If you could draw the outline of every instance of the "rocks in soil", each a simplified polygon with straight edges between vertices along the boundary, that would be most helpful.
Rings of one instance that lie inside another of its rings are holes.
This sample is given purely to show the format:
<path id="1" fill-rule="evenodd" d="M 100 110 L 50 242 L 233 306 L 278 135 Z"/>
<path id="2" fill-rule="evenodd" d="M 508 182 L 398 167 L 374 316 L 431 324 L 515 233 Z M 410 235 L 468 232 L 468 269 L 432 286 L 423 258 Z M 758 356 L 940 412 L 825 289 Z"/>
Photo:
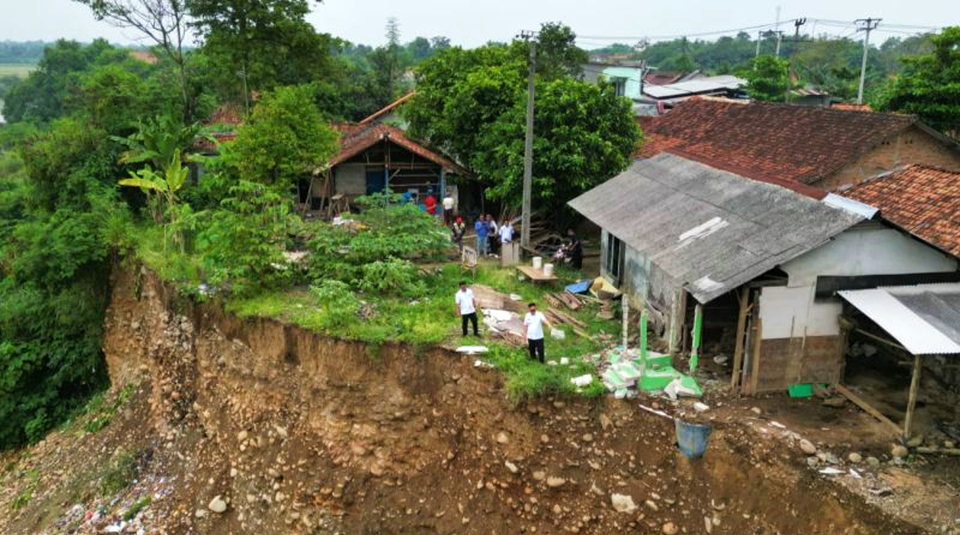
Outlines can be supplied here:
<path id="1" fill-rule="evenodd" d="M 567 481 L 563 478 L 554 476 L 551 476 L 546 479 L 546 483 L 548 487 L 553 488 L 558 488 L 564 485 Z"/>
<path id="2" fill-rule="evenodd" d="M 222 514 L 227 510 L 227 504 L 225 500 L 219 495 L 217 495 L 209 502 L 208 507 L 209 510 L 215 513 Z"/>
<path id="3" fill-rule="evenodd" d="M 816 454 L 817 450 L 816 446 L 808 440 L 802 439 L 799 444 L 799 446 L 802 452 L 808 455 L 812 455 Z"/>
<path id="4" fill-rule="evenodd" d="M 607 431 L 613 424 L 612 420 L 605 414 L 600 414 L 599 421 L 601 426 L 604 431 Z"/>
<path id="5" fill-rule="evenodd" d="M 909 448 L 914 448 L 918 447 L 922 445 L 924 441 L 923 435 L 917 435 L 907 441 L 906 446 Z"/>
<path id="6" fill-rule="evenodd" d="M 535 480 L 540 481 L 544 480 L 546 477 L 546 473 L 542 471 L 534 471 L 532 475 Z"/>
<path id="7" fill-rule="evenodd" d="M 761 415 L 762 414 L 762 410 L 758 407 L 753 407 L 749 410 L 752 412 L 757 415 Z M 671 523 L 667 524 L 670 525 L 674 525 Z"/>
<path id="8" fill-rule="evenodd" d="M 509 461 L 505 461 L 505 463 L 504 463 L 506 467 L 511 473 L 515 474 L 519 472 L 519 470 L 517 466 L 513 463 Z"/>
<path id="9" fill-rule="evenodd" d="M 668 522 L 663 525 L 661 530 L 664 535 L 675 535 L 679 532 L 679 528 L 672 522 Z"/>
<path id="10" fill-rule="evenodd" d="M 613 507 L 617 512 L 624 513 L 632 513 L 638 509 L 631 496 L 613 493 L 611 496 L 611 502 Z"/>
<path id="11" fill-rule="evenodd" d="M 866 464 L 872 468 L 878 468 L 880 465 L 880 461 L 876 457 L 870 456 L 866 458 Z"/>
<path id="12" fill-rule="evenodd" d="M 905 458 L 909 454 L 909 450 L 905 447 L 901 445 L 895 445 L 891 451 L 892 457 L 900 459 Z"/>
<path id="13" fill-rule="evenodd" d="M 863 459 L 861 455 L 861 454 L 855 452 L 848 454 L 848 459 L 850 463 L 859 464 Z"/>
<path id="14" fill-rule="evenodd" d="M 808 466 L 812 468 L 816 468 L 819 464 L 820 461 L 818 457 L 814 456 L 811 456 L 807 458 L 807 462 Z"/>
<path id="15" fill-rule="evenodd" d="M 835 408 L 843 408 L 847 401 L 845 397 L 839 396 L 823 399 L 822 405 Z"/>
<path id="16" fill-rule="evenodd" d="M 594 439 L 593 435 L 589 433 L 586 433 L 581 436 L 583 442 L 587 442 L 588 443 L 593 441 Z"/>
<path id="17" fill-rule="evenodd" d="M 498 443 L 502 444 L 506 444 L 509 442 L 509 438 L 507 434 L 505 432 L 501 432 L 497 435 L 496 439 Z"/>

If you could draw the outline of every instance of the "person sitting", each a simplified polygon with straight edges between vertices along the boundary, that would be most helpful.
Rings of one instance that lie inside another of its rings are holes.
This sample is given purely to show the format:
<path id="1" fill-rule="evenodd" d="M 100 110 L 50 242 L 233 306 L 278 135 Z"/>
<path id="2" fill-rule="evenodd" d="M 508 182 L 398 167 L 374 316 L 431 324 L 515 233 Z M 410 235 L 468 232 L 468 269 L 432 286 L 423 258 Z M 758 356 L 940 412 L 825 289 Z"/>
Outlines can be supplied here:
<path id="1" fill-rule="evenodd" d="M 425 204 L 427 213 L 432 216 L 437 216 L 437 201 L 433 194 L 429 193 L 425 200 Z"/>

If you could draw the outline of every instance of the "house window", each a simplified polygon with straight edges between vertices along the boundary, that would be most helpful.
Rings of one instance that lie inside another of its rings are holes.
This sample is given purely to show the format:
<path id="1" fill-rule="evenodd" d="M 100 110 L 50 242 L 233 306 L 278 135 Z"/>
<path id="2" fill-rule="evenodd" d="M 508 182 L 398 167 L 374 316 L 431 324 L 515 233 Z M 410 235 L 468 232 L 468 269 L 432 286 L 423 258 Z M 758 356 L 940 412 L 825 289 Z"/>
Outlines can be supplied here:
<path id="1" fill-rule="evenodd" d="M 615 285 L 618 285 L 622 277 L 624 264 L 624 246 L 623 242 L 608 232 L 607 236 L 606 249 L 604 259 L 604 271 L 613 281 Z"/>

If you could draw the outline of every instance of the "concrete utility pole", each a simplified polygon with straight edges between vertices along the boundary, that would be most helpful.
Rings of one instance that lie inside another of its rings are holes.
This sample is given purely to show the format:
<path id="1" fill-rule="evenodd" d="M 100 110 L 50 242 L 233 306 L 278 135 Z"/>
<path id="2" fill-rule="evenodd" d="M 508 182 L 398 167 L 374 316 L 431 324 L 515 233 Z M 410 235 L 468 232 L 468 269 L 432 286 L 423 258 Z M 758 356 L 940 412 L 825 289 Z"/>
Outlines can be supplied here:
<path id="1" fill-rule="evenodd" d="M 776 23 L 775 30 L 777 34 L 777 40 L 775 56 L 779 58 L 781 44 L 782 34 L 779 29 L 781 9 L 781 7 L 779 4 L 776 8 Z"/>
<path id="2" fill-rule="evenodd" d="M 858 25 L 857 31 L 864 31 L 863 50 L 861 72 L 858 91 L 857 104 L 863 104 L 863 99 L 867 61 L 869 45 L 869 37 L 872 30 L 876 29 L 882 19 L 865 18 L 867 19 L 858 19 L 854 22 Z"/>
<path id="3" fill-rule="evenodd" d="M 530 248 L 531 205 L 532 195 L 533 144 L 534 128 L 535 77 L 536 63 L 536 32 L 522 31 L 518 37 L 527 41 L 529 46 L 528 85 L 524 158 L 524 164 L 522 210 L 521 247 Z"/>

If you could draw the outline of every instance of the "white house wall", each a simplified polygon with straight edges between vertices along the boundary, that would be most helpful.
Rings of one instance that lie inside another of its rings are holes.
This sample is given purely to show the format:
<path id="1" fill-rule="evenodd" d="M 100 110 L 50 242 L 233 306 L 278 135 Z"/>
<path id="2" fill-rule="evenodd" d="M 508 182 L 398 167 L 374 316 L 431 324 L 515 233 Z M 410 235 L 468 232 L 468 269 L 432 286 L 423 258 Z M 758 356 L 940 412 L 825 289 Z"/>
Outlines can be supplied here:
<path id="1" fill-rule="evenodd" d="M 760 312 L 763 323 L 762 339 L 772 339 L 840 335 L 839 318 L 843 307 L 837 298 L 814 300 L 817 276 L 850 276 L 885 275 L 956 271 L 957 260 L 894 229 L 869 222 L 847 230 L 826 244 L 781 266 L 788 275 L 787 287 L 767 287 L 762 290 L 760 300 Z"/>
<path id="2" fill-rule="evenodd" d="M 781 266 L 789 276 L 789 286 L 804 286 L 815 285 L 818 276 L 850 276 L 902 274 L 956 271 L 957 260 L 897 230 L 881 226 L 876 223 L 866 223 L 852 228 L 839 235 L 832 241 Z"/>

